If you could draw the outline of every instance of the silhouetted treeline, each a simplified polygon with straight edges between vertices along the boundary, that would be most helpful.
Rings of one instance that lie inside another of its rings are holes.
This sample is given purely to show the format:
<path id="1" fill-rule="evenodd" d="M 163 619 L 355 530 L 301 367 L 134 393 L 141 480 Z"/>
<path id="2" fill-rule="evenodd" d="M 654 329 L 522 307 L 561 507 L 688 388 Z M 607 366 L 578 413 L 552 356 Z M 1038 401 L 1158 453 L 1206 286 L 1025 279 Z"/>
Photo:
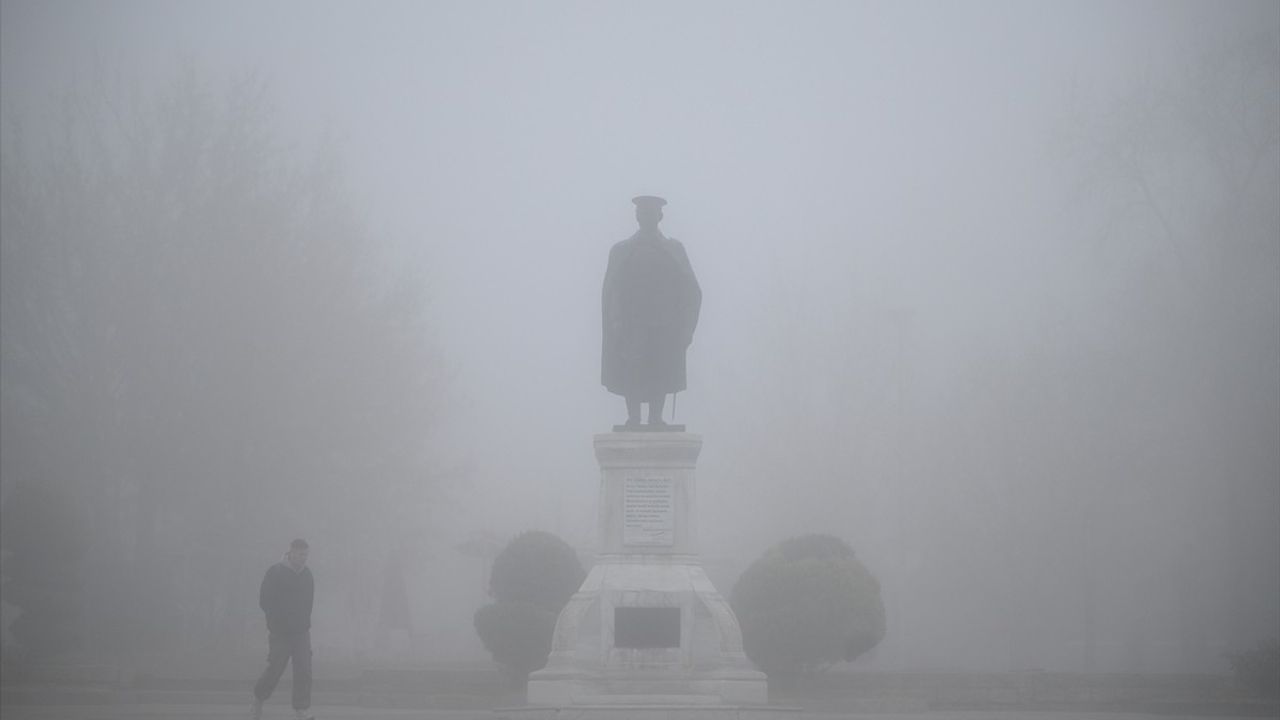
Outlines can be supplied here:
<path id="1" fill-rule="evenodd" d="M 806 268 L 809 276 L 773 287 L 755 353 L 743 353 L 739 372 L 761 378 L 740 412 L 758 418 L 732 453 L 731 478 L 765 494 L 774 527 L 846 533 L 878 569 L 891 619 L 880 659 L 910 666 L 1225 672 L 1224 654 L 1280 633 L 1280 573 L 1275 562 L 1280 525 L 1280 230 L 1280 32 L 1260 28 L 1192 55 L 1179 71 L 1132 78 L 1114 97 L 1065 88 L 1057 132 L 1045 132 L 1043 181 L 1060 191 L 1028 253 L 966 257 L 950 286 L 929 288 L 933 297 L 991 295 L 989 313 L 956 319 L 945 304 L 921 304 L 903 291 L 892 305 L 849 282 L 850 271 Z M 919 257 L 921 266 L 984 250 L 993 217 L 932 242 L 940 257 Z M 770 535 L 758 528 L 747 535 L 753 543 Z"/>
<path id="2" fill-rule="evenodd" d="M 83 630 L 89 649 L 213 647 L 260 639 L 255 589 L 262 572 L 296 535 L 310 537 L 326 600 L 356 634 L 372 630 L 383 569 L 392 549 L 424 541 L 416 521 L 433 492 L 432 424 L 436 420 L 442 379 L 426 312 L 426 289 L 376 275 L 370 234 L 343 178 L 339 152 L 331 141 L 303 154 L 278 132 L 269 86 L 252 75 L 223 84 L 187 68 L 162 85 L 123 92 L 102 78 L 64 91 L 52 116 L 33 118 L 6 107 L 2 171 L 2 217 L 3 488 L 23 482 L 47 485 L 77 502 L 90 548 L 84 564 Z"/>

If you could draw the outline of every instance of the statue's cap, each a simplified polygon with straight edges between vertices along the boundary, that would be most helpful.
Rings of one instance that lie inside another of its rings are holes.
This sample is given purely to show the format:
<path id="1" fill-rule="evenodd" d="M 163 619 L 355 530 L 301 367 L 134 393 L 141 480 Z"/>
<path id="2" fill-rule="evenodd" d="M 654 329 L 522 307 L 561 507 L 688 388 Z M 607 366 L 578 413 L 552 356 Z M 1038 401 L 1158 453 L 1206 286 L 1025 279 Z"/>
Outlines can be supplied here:
<path id="1" fill-rule="evenodd" d="M 646 195 L 642 195 L 632 198 L 632 202 L 639 208 L 645 208 L 660 209 L 668 202 L 661 197 Z"/>

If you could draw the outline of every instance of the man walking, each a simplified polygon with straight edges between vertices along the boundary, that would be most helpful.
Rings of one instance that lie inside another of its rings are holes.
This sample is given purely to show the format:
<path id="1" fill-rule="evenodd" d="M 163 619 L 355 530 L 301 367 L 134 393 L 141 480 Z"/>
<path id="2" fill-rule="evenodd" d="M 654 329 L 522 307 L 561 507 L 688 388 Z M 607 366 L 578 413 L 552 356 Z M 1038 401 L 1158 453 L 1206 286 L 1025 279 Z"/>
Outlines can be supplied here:
<path id="1" fill-rule="evenodd" d="M 314 579 L 306 564 L 310 547 L 304 539 L 294 539 L 284 559 L 269 568 L 262 582 L 260 592 L 260 606 L 265 613 L 269 634 L 268 665 L 254 687 L 253 719 L 260 720 L 264 703 L 272 693 L 291 658 L 293 663 L 292 705 L 298 720 L 315 720 L 309 712 L 312 677 L 312 654 L 309 631 L 314 597 Z"/>

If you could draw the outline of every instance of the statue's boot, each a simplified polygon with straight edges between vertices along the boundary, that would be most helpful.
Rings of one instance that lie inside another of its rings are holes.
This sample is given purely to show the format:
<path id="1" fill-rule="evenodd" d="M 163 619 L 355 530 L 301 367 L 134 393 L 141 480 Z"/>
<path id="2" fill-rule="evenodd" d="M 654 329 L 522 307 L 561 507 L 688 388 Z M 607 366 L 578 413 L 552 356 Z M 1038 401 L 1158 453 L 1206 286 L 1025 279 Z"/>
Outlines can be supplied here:
<path id="1" fill-rule="evenodd" d="M 639 428 L 641 425 L 641 400 L 637 398 L 627 397 L 625 399 L 628 416 L 624 426 L 628 428 Z"/>
<path id="2" fill-rule="evenodd" d="M 663 417 L 663 413 L 665 402 L 665 393 L 649 400 L 648 425 L 655 427 L 662 428 L 668 426 Z"/>

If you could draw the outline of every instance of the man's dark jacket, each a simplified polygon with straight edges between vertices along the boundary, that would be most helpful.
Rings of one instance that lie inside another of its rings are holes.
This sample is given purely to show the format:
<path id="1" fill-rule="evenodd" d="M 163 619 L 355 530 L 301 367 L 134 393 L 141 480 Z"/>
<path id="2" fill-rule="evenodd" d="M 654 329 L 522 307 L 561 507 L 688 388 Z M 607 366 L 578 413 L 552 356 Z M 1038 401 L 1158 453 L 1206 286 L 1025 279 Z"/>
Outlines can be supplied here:
<path id="1" fill-rule="evenodd" d="M 281 635 L 298 635 L 309 631 L 314 597 L 314 579 L 309 568 L 305 567 L 299 572 L 294 570 L 284 561 L 269 567 L 260 587 L 260 607 L 265 612 L 269 633 Z"/>

